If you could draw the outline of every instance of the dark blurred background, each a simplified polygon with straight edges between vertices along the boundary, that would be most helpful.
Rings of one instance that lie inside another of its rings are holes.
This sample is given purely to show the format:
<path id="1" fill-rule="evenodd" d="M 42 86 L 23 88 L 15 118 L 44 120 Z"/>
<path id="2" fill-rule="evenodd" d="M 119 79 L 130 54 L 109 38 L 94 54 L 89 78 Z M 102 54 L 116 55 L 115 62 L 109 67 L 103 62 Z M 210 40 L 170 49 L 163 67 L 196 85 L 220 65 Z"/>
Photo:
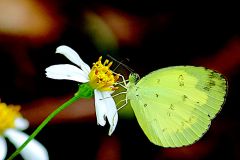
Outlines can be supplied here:
<path id="1" fill-rule="evenodd" d="M 77 91 L 77 83 L 72 81 L 59 81 L 45 78 L 45 68 L 53 64 L 70 63 L 66 58 L 61 55 L 54 54 L 57 47 L 61 45 L 67 45 L 77 51 L 83 60 L 90 65 L 102 55 L 106 58 L 108 54 L 123 62 L 143 76 L 154 70 L 168 66 L 181 65 L 191 65 L 204 66 L 218 71 L 225 75 L 229 83 L 229 88 L 226 102 L 222 110 L 214 120 L 208 132 L 197 142 L 190 146 L 175 149 L 158 147 L 150 143 L 138 125 L 130 108 L 119 112 L 119 120 L 116 130 L 110 138 L 107 134 L 109 126 L 101 127 L 96 125 L 96 121 L 93 100 L 83 100 L 68 108 L 55 118 L 35 138 L 45 145 L 49 152 L 50 158 L 56 160 L 62 159 L 115 160 L 146 159 L 150 160 L 203 159 L 240 159 L 239 121 L 240 105 L 239 99 L 240 77 L 240 27 L 239 23 L 240 17 L 239 9 L 233 4 L 217 4 L 212 7 L 208 4 L 186 5 L 179 3 L 172 5 L 159 1 L 120 1 L 108 0 L 102 1 L 54 0 L 50 1 L 44 0 L 0 0 L 0 71 L 1 75 L 0 82 L 0 100 L 9 104 L 20 104 L 22 108 L 22 114 L 30 121 L 31 127 L 25 132 L 31 134 L 40 122 L 57 107 L 63 103 Z M 124 67 L 119 67 L 117 71 L 126 76 L 130 73 Z M 14 151 L 13 147 L 9 144 L 9 156 Z"/>

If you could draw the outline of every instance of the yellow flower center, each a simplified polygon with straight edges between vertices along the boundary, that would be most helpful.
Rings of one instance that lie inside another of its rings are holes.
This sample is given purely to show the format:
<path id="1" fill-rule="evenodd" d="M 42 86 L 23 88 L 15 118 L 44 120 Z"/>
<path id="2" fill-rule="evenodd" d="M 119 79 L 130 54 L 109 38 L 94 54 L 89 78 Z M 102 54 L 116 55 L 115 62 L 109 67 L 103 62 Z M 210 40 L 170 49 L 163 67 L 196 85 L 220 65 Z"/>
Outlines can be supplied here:
<path id="1" fill-rule="evenodd" d="M 15 127 L 14 122 L 16 118 L 21 116 L 20 112 L 19 114 L 20 106 L 10 105 L 7 106 L 5 103 L 1 103 L 0 101 L 0 136 L 6 129 Z"/>
<path id="2" fill-rule="evenodd" d="M 119 79 L 119 75 L 117 74 L 114 75 L 113 71 L 112 71 L 109 69 L 112 64 L 113 63 L 108 61 L 110 60 L 106 59 L 104 63 L 102 65 L 101 59 L 102 61 L 102 57 L 99 57 L 98 61 L 95 63 L 93 63 L 93 66 L 89 74 L 89 79 L 90 79 L 89 83 L 92 88 L 97 89 L 101 91 L 110 91 L 118 89 L 116 88 L 118 87 L 114 87 L 115 82 Z"/>

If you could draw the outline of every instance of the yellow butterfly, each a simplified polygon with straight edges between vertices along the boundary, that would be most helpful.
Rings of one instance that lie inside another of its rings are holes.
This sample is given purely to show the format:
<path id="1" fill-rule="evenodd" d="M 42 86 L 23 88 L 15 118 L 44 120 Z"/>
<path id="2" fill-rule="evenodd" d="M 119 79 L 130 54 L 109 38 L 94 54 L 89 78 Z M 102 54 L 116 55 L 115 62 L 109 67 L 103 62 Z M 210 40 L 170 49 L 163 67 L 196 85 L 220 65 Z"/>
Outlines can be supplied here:
<path id="1" fill-rule="evenodd" d="M 138 74 L 134 73 L 130 74 L 129 78 L 129 82 L 125 87 L 127 88 L 126 95 L 126 101 L 129 100 L 139 124 L 144 132 L 151 142 L 157 145 L 165 147 L 179 147 L 192 144 L 201 138 L 208 129 L 212 120 L 221 109 L 226 97 L 227 91 L 227 81 L 224 76 L 217 72 L 203 67 L 187 66 L 176 66 L 172 67 L 169 67 L 157 70 L 150 73 L 141 79 L 139 78 Z"/>

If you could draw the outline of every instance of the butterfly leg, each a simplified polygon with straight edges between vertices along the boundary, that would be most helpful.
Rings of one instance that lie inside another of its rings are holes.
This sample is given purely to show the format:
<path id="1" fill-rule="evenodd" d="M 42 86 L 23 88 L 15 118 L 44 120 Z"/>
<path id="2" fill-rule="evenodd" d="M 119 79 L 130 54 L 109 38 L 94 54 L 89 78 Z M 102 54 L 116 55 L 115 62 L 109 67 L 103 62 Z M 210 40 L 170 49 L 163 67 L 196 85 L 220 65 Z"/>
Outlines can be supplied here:
<path id="1" fill-rule="evenodd" d="M 124 107 L 128 104 L 128 100 L 127 99 L 128 98 L 124 99 L 120 101 L 119 101 L 117 105 L 122 102 L 125 101 L 125 102 L 122 106 L 117 109 L 117 111 L 118 111 Z"/>
<path id="2" fill-rule="evenodd" d="M 123 75 L 113 72 L 114 74 L 119 75 L 120 78 L 121 76 L 122 82 L 116 83 L 117 84 L 118 84 L 125 88 L 126 90 L 127 86 L 127 81 L 124 77 Z M 120 84 L 123 83 L 124 83 L 124 85 Z"/>

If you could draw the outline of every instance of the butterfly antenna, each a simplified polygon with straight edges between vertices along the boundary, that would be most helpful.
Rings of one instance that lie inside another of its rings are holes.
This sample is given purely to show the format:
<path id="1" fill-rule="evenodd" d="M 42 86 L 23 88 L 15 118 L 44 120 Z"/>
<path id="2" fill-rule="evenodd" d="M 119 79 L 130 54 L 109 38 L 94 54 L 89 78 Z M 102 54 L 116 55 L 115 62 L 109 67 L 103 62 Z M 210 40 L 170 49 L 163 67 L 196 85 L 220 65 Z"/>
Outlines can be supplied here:
<path id="1" fill-rule="evenodd" d="M 111 55 L 107 54 L 107 57 L 111 58 L 112 60 L 118 63 L 118 65 L 113 69 L 116 70 L 121 64 L 123 66 L 131 72 L 134 72 L 134 70 L 130 68 L 130 67 L 123 63 L 122 64 L 123 59 L 121 62 L 117 60 L 113 57 Z M 128 61 L 130 60 L 128 59 L 127 59 Z"/>

